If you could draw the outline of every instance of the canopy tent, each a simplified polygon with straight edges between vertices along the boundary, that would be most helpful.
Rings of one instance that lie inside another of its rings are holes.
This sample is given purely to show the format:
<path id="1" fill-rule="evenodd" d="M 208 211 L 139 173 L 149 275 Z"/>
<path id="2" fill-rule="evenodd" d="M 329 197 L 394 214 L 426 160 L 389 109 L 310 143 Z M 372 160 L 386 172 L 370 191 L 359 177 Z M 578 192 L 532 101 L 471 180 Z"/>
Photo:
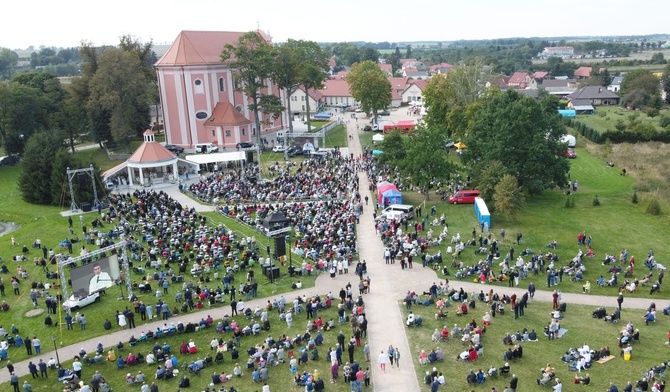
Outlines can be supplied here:
<path id="1" fill-rule="evenodd" d="M 395 185 L 386 181 L 382 181 L 377 186 L 377 195 L 378 203 L 383 206 L 394 204 L 402 204 L 402 195 Z"/>
<path id="2" fill-rule="evenodd" d="M 222 162 L 243 161 L 246 159 L 244 151 L 233 151 L 229 152 L 225 152 L 206 154 L 188 155 L 184 158 L 188 161 L 199 164 L 218 163 Z"/>
<path id="3" fill-rule="evenodd" d="M 323 119 L 327 120 L 331 118 L 333 116 L 329 113 L 323 112 L 321 113 L 319 113 L 313 116 L 314 119 Z"/>
<path id="4" fill-rule="evenodd" d="M 455 143 L 454 147 L 456 147 L 458 149 L 464 149 L 468 147 L 462 142 L 460 140 L 459 142 Z"/>
<path id="5" fill-rule="evenodd" d="M 558 112 L 562 117 L 567 117 L 569 118 L 576 117 L 576 110 L 571 110 L 567 109 L 565 110 L 559 109 Z"/>
<path id="6" fill-rule="evenodd" d="M 375 134 L 372 138 L 373 141 L 383 141 L 385 139 L 384 135 L 380 134 Z"/>
<path id="7" fill-rule="evenodd" d="M 375 155 L 379 155 L 383 154 L 383 151 L 381 150 L 373 150 L 372 152 L 373 156 Z"/>

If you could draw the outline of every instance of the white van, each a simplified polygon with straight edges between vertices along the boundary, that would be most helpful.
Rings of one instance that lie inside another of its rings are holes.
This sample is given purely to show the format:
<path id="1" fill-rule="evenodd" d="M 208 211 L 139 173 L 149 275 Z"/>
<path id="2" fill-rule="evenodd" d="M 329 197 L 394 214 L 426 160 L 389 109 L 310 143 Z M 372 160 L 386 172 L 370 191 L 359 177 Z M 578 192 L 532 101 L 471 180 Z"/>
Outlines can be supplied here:
<path id="1" fill-rule="evenodd" d="M 196 144 L 195 149 L 196 149 L 196 153 L 209 153 L 218 152 L 219 148 L 213 144 L 211 143 L 199 143 L 201 144 Z"/>
<path id="2" fill-rule="evenodd" d="M 385 208 L 382 212 L 383 215 L 385 212 L 394 211 L 402 212 L 407 219 L 411 219 L 414 218 L 415 214 L 414 207 L 411 205 L 398 204 L 394 204 Z"/>
<path id="3" fill-rule="evenodd" d="M 379 220 L 400 221 L 404 217 L 404 213 L 400 211 L 386 211 L 386 210 L 381 213 L 381 215 L 376 219 Z"/>

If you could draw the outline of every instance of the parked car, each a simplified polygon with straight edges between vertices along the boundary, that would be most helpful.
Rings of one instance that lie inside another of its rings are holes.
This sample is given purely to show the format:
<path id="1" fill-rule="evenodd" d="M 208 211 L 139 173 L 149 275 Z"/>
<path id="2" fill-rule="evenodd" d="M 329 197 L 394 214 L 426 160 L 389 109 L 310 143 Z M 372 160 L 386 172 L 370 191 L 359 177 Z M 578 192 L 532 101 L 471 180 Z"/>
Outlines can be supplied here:
<path id="1" fill-rule="evenodd" d="M 449 202 L 453 204 L 474 204 L 475 198 L 479 196 L 479 190 L 460 190 L 453 195 L 449 197 Z"/>
<path id="2" fill-rule="evenodd" d="M 252 148 L 254 145 L 252 143 L 244 142 L 239 142 L 241 143 L 237 143 L 236 147 L 239 149 L 243 149 Z"/>
<path id="3" fill-rule="evenodd" d="M 166 149 L 176 154 L 180 154 L 184 152 L 184 148 L 181 147 L 176 145 L 169 144 L 165 146 Z"/>
<path id="4" fill-rule="evenodd" d="M 381 116 L 390 116 L 390 111 L 388 110 L 384 110 L 378 113 Z"/>
<path id="5" fill-rule="evenodd" d="M 276 153 L 278 153 L 286 151 L 286 149 L 284 145 L 277 145 L 273 147 L 272 151 Z"/>
<path id="6" fill-rule="evenodd" d="M 70 296 L 68 300 L 64 301 L 63 305 L 64 309 L 76 310 L 91 304 L 95 302 L 100 302 L 100 292 L 95 292 L 85 297 L 79 297 L 74 295 L 74 294 Z"/>
<path id="7" fill-rule="evenodd" d="M 373 130 L 372 126 L 368 125 L 365 125 L 363 129 L 363 131 L 367 132 L 372 131 L 373 131 Z"/>
<path id="8" fill-rule="evenodd" d="M 12 166 L 19 163 L 20 159 L 20 156 L 16 155 L 11 155 L 9 156 L 4 156 L 0 157 L 0 166 Z"/>
<path id="9" fill-rule="evenodd" d="M 577 155 L 573 148 L 568 148 L 565 153 L 565 155 L 567 158 L 574 159 L 578 156 Z"/>
<path id="10" fill-rule="evenodd" d="M 293 146 L 291 146 L 288 150 L 288 155 L 289 157 L 296 156 L 301 156 L 305 154 L 305 152 L 300 148 Z"/>

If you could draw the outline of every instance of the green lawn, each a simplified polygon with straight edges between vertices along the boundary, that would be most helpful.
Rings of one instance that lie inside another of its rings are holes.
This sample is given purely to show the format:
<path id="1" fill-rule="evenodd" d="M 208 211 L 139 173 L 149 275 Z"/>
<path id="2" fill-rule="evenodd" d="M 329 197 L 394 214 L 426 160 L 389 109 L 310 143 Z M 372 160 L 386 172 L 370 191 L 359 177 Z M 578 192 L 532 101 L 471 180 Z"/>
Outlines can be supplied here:
<path id="1" fill-rule="evenodd" d="M 519 390 L 526 391 L 550 390 L 537 386 L 536 380 L 540 375 L 540 369 L 550 363 L 555 368 L 556 376 L 563 381 L 564 391 L 580 390 L 587 388 L 597 391 L 605 391 L 611 381 L 615 381 L 620 391 L 629 379 L 635 385 L 642 372 L 668 359 L 663 342 L 667 341 L 668 317 L 661 314 L 657 322 L 647 327 L 641 319 L 643 311 L 622 310 L 622 322 L 614 324 L 590 317 L 595 307 L 591 307 L 568 304 L 564 319 L 560 321 L 561 327 L 569 330 L 562 339 L 550 340 L 541 332 L 550 321 L 551 303 L 530 301 L 524 315 L 515 321 L 513 312 L 507 305 L 505 314 L 496 316 L 481 338 L 485 355 L 473 362 L 455 361 L 456 356 L 468 348 L 457 338 L 437 343 L 431 342 L 431 336 L 436 327 L 441 331 L 445 325 L 451 332 L 455 323 L 461 328 L 474 319 L 480 327 L 482 317 L 488 309 L 485 303 L 476 300 L 476 309 L 470 309 L 467 315 L 458 317 L 454 306 L 449 307 L 447 318 L 437 321 L 434 316 L 436 312 L 435 306 L 413 305 L 412 311 L 423 318 L 423 327 L 407 329 L 411 353 L 423 391 L 430 391 L 429 387 L 423 384 L 424 373 L 434 366 L 446 375 L 448 391 L 490 391 L 493 386 L 502 391 L 508 384 L 510 377 L 500 376 L 486 380 L 483 385 L 468 386 L 464 376 L 472 369 L 487 371 L 491 365 L 500 368 L 504 363 L 502 356 L 509 346 L 503 345 L 502 340 L 506 333 L 512 334 L 525 328 L 537 331 L 539 342 L 522 342 L 523 358 L 509 361 L 511 369 L 519 378 Z M 578 348 L 587 343 L 593 351 L 608 346 L 615 358 L 604 364 L 593 363 L 591 367 L 580 374 L 569 370 L 569 366 L 559 358 L 570 348 Z M 616 339 L 628 320 L 634 322 L 634 327 L 640 329 L 641 343 L 634 344 L 632 360 L 628 363 L 620 357 Z M 422 366 L 418 362 L 419 351 L 424 350 L 428 353 L 438 347 L 444 351 L 444 361 Z M 576 374 L 583 376 L 587 373 L 591 374 L 592 386 L 573 386 L 573 380 Z M 425 285 L 416 287 L 417 294 L 429 288 Z M 611 304 L 603 304 L 609 313 L 615 311 Z M 410 312 L 399 302 L 405 316 Z M 452 282 L 452 287 L 458 288 L 458 282 Z M 485 292 L 491 287 L 483 286 Z"/>
<path id="2" fill-rule="evenodd" d="M 617 106 L 601 106 L 596 108 L 596 114 L 592 115 L 588 114 L 581 114 L 576 117 L 576 120 L 594 129 L 600 133 L 607 131 L 616 131 L 615 124 L 621 119 L 627 126 L 631 116 L 637 116 L 637 121 L 646 124 L 653 124 L 659 132 L 665 130 L 659 126 L 660 115 L 652 118 L 643 112 L 639 111 L 627 110 Z M 603 117 L 601 113 L 606 113 Z"/>
<path id="3" fill-rule="evenodd" d="M 156 382 L 161 391 L 176 391 L 182 374 L 187 374 L 191 380 L 191 390 L 201 391 L 209 385 L 212 373 L 224 371 L 231 375 L 235 364 L 232 360 L 229 353 L 225 353 L 223 363 L 210 366 L 202 370 L 200 376 L 196 376 L 181 368 L 183 364 L 205 357 L 210 351 L 209 344 L 214 337 L 223 339 L 227 341 L 233 339 L 232 331 L 221 334 L 210 328 L 190 334 L 179 334 L 156 341 L 143 342 L 132 348 L 125 341 L 125 350 L 116 352 L 124 356 L 130 352 L 135 353 L 141 352 L 146 356 L 154 344 L 168 342 L 179 361 L 180 376 L 172 380 Z M 290 337 L 305 333 L 306 317 L 304 311 L 294 317 L 292 327 L 288 328 L 286 323 L 280 320 L 276 311 L 270 311 L 269 315 L 271 329 L 256 336 L 243 337 L 239 348 L 240 356 L 238 362 L 243 369 L 243 376 L 229 381 L 223 386 L 227 389 L 233 386 L 239 391 L 251 391 L 260 390 L 261 385 L 254 383 L 251 378 L 251 371 L 246 369 L 246 362 L 249 357 L 246 353 L 247 348 L 262 343 L 269 334 L 276 339 L 283 334 Z M 341 369 L 339 383 L 330 384 L 330 362 L 325 359 L 329 347 L 334 347 L 337 342 L 336 337 L 340 330 L 344 332 L 347 342 L 351 336 L 348 324 L 323 333 L 324 342 L 318 349 L 320 359 L 316 361 L 309 360 L 306 364 L 298 365 L 299 373 L 306 371 L 312 373 L 316 368 L 326 383 L 328 391 L 343 392 L 350 390 L 348 383 L 344 383 Z M 129 372 L 136 376 L 139 370 L 147 375 L 148 384 L 154 381 L 155 365 L 141 364 L 119 370 L 114 363 L 104 362 L 84 367 L 82 379 L 89 381 L 96 370 L 100 372 L 115 391 L 139 390 L 139 385 L 131 387 L 125 383 L 124 377 Z M 297 390 L 288 366 L 289 351 L 293 351 L 298 359 L 299 347 L 286 351 L 286 363 L 269 369 L 269 384 L 274 392 L 293 392 Z M 32 380 L 30 375 L 21 378 L 20 385 L 25 380 L 29 381 L 35 391 L 62 391 L 62 386 L 54 382 L 55 374 L 51 373 L 48 380 Z M 179 355 L 179 347 L 182 342 L 187 342 L 192 338 L 200 351 L 197 355 Z M 319 313 L 325 322 L 331 319 L 337 320 L 336 305 Z M 354 359 L 365 368 L 368 364 L 363 359 L 362 347 L 356 348 Z M 219 311 L 211 312 L 217 323 L 224 314 L 229 314 L 229 306 Z M 244 327 L 250 323 L 244 316 L 236 316 L 232 318 Z M 70 367 L 73 360 L 61 358 L 66 367 Z M 293 300 L 288 292 L 285 296 L 287 304 Z M 346 350 L 342 358 L 348 363 L 348 355 Z M 85 347 L 86 351 L 93 352 L 96 347 Z M 143 328 L 139 326 L 136 330 L 138 337 Z"/>

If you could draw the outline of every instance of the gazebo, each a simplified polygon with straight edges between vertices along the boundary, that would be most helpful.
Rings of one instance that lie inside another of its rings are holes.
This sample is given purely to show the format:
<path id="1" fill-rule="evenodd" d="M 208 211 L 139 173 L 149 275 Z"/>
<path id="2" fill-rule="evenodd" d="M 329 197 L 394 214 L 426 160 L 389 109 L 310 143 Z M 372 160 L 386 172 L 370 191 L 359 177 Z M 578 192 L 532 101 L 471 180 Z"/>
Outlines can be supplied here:
<path id="1" fill-rule="evenodd" d="M 149 186 L 157 184 L 161 184 L 168 181 L 176 181 L 180 172 L 189 171 L 193 167 L 197 168 L 197 164 L 178 158 L 175 154 L 159 143 L 155 141 L 155 135 L 151 130 L 147 130 L 143 133 L 144 141 L 136 151 L 124 162 L 104 172 L 103 176 L 105 183 L 113 178 L 117 178 L 119 183 L 123 185 L 138 186 Z"/>

